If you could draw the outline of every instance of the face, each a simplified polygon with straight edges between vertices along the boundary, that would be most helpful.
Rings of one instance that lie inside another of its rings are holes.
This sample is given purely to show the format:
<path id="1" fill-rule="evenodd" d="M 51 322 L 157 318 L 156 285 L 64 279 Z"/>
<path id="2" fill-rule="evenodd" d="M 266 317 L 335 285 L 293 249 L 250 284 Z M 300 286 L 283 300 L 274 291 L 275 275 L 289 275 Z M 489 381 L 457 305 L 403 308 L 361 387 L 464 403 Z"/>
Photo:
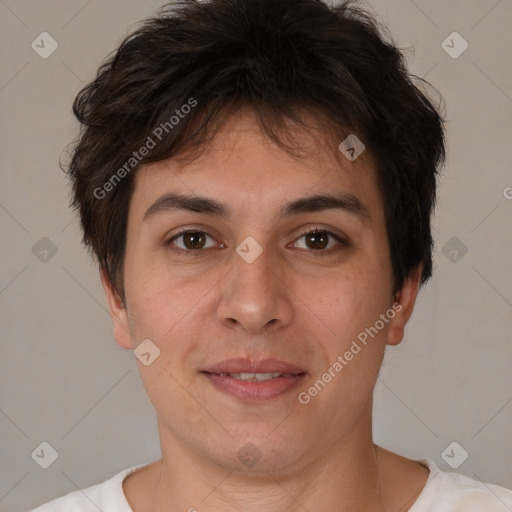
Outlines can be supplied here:
<path id="1" fill-rule="evenodd" d="M 395 301 L 392 295 L 392 273 L 383 206 L 369 161 L 364 154 L 354 161 L 337 157 L 302 133 L 301 145 L 309 150 L 303 158 L 293 158 L 264 139 L 251 112 L 243 110 L 224 125 L 205 154 L 188 164 L 171 159 L 148 165 L 138 171 L 129 210 L 124 275 L 126 309 L 102 275 L 112 314 L 116 340 L 124 349 L 136 348 L 144 339 L 151 355 L 158 347 L 159 357 L 146 356 L 148 366 L 137 359 L 141 379 L 157 414 L 163 455 L 172 450 L 225 467 L 248 471 L 247 456 L 261 459 L 252 471 L 295 469 L 336 452 L 335 448 L 349 442 L 357 443 L 371 434 L 371 398 L 386 344 L 399 343 L 413 306 L 419 275 L 408 281 Z M 219 204 L 195 203 L 195 212 L 176 201 L 176 195 L 205 198 Z M 338 201 L 306 201 L 313 196 L 337 197 Z M 264 382 L 242 381 L 252 372 Z"/>

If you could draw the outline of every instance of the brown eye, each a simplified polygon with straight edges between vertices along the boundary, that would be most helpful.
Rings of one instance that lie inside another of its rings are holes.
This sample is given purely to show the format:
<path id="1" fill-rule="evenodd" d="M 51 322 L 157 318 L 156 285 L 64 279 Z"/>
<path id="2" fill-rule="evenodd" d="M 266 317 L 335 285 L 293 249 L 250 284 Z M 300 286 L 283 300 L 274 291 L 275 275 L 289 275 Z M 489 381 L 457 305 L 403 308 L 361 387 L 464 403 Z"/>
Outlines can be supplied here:
<path id="1" fill-rule="evenodd" d="M 328 245 L 329 237 L 325 232 L 312 232 L 314 233 L 309 233 L 305 235 L 306 244 L 309 248 L 316 249 L 324 249 Z"/>
<path id="2" fill-rule="evenodd" d="M 186 248 L 191 250 L 198 249 L 202 249 L 205 244 L 206 238 L 203 233 L 199 232 L 190 232 L 184 234 L 183 237 L 184 244 Z"/>
<path id="3" fill-rule="evenodd" d="M 207 247 L 206 244 L 208 238 L 214 241 L 213 237 L 202 231 L 189 230 L 176 235 L 166 242 L 166 245 L 171 245 L 179 252 L 180 250 L 184 252 L 189 251 L 191 252 L 200 250 L 215 246 L 215 243 Z M 181 245 L 175 242 L 181 238 Z"/>
<path id="4" fill-rule="evenodd" d="M 309 250 L 309 252 L 321 254 L 334 252 L 350 245 L 349 243 L 335 234 L 327 230 L 316 229 L 305 233 L 297 240 L 305 239 L 301 246 L 298 241 L 294 244 L 297 248 Z"/>

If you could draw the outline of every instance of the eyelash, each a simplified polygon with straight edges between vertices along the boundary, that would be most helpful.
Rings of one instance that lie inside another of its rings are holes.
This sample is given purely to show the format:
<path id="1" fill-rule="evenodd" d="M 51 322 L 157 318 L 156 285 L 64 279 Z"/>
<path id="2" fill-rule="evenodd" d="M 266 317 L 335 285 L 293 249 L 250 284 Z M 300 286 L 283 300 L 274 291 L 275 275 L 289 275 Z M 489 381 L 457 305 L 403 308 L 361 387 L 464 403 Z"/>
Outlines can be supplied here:
<path id="1" fill-rule="evenodd" d="M 302 233 L 296 240 L 298 240 L 307 235 L 321 233 L 325 234 L 339 242 L 342 247 L 318 250 L 306 250 L 314 257 L 329 255 L 350 246 L 349 242 L 329 230 L 318 228 L 314 228 Z M 182 235 L 190 233 L 198 233 L 206 235 L 214 240 L 214 238 L 206 232 L 201 230 L 186 229 L 176 234 L 164 243 L 166 246 L 170 246 L 173 251 L 179 254 L 202 256 L 207 249 L 187 250 L 175 247 L 172 243 L 173 242 Z"/>

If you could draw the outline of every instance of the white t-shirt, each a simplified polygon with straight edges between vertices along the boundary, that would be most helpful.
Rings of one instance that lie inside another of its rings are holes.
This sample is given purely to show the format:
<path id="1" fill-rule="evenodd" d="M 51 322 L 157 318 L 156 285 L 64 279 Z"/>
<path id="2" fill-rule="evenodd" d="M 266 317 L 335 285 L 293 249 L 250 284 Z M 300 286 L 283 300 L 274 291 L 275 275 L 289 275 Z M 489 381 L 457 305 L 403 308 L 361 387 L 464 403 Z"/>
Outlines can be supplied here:
<path id="1" fill-rule="evenodd" d="M 419 459 L 418 462 L 427 467 L 430 471 L 429 477 L 422 491 L 408 512 L 512 512 L 512 490 L 491 484 L 481 482 L 459 474 L 440 470 L 431 459 Z M 99 512 L 133 512 L 127 501 L 122 488 L 122 482 L 128 475 L 146 464 L 142 464 L 122 471 L 103 483 L 82 490 L 74 491 L 28 512 Z"/>

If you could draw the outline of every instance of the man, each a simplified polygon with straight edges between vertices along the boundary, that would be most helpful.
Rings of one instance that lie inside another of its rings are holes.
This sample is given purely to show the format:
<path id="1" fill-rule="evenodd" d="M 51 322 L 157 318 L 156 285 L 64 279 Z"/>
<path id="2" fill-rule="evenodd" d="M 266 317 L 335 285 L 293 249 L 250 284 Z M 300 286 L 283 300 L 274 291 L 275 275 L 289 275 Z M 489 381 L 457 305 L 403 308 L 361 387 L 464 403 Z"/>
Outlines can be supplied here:
<path id="1" fill-rule="evenodd" d="M 443 121 L 433 104 L 408 75 L 402 56 L 371 17 L 350 1 L 331 8 L 319 0 L 216 0 L 170 4 L 128 38 L 75 100 L 74 112 L 84 127 L 68 168 L 86 242 L 98 259 L 118 345 L 135 351 L 142 382 L 157 413 L 162 459 L 126 470 L 84 492 L 74 492 L 35 510 L 95 510 L 123 512 L 204 511 L 447 511 L 504 511 L 512 508 L 512 491 L 439 470 L 430 459 L 411 460 L 377 446 L 372 442 L 372 395 L 386 346 L 400 344 L 420 286 L 431 277 L 432 268 L 430 216 L 435 202 L 437 173 L 445 155 Z"/>

